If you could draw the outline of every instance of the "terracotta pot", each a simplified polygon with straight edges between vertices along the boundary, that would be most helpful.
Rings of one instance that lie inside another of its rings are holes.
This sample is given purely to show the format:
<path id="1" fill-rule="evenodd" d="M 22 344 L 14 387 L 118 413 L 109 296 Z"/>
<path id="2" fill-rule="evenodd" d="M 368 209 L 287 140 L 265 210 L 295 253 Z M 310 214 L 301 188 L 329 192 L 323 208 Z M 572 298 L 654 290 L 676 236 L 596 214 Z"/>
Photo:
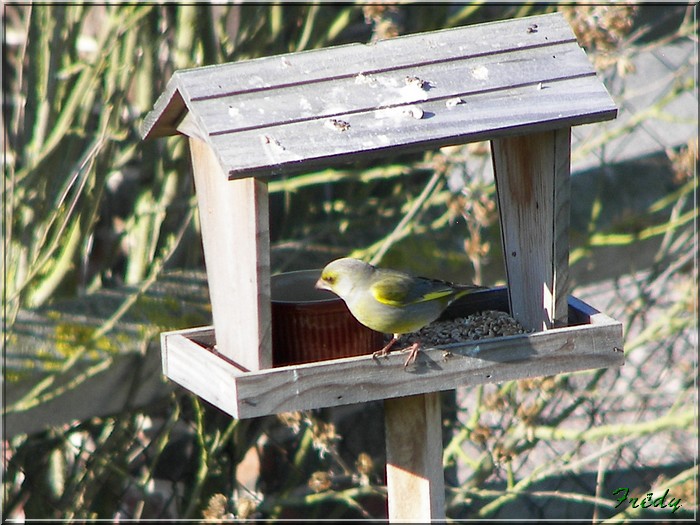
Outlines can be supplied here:
<path id="1" fill-rule="evenodd" d="M 321 270 L 303 270 L 275 275 L 271 277 L 273 360 L 273 366 L 281 366 L 368 354 L 383 347 L 384 335 L 363 326 L 354 318 L 340 298 L 328 291 L 316 289 L 314 285 L 320 276 Z"/>

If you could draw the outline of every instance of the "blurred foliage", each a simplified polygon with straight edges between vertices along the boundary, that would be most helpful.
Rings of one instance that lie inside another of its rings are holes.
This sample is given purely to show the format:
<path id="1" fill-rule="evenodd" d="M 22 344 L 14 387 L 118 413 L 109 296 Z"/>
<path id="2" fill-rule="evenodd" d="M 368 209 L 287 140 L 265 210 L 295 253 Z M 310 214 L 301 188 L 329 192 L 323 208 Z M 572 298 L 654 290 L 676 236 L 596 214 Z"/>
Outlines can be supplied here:
<path id="1" fill-rule="evenodd" d="M 403 34 L 554 11 L 557 6 L 466 4 L 312 4 L 187 4 L 37 4 L 4 6 L 3 123 L 5 142 L 3 202 L 5 330 L 10 331 L 18 311 L 120 284 L 147 286 L 166 268 L 201 268 L 203 264 L 187 150 L 182 138 L 141 142 L 137 127 L 175 70 L 353 42 L 368 42 Z M 382 454 L 350 449 L 324 412 L 235 422 L 185 393 L 147 409 L 75 423 L 4 443 L 4 515 L 59 519 L 167 517 L 202 518 L 212 523 L 232 517 L 369 518 L 384 515 Z M 321 265 L 332 258 L 349 254 L 391 266 L 487 284 L 503 281 L 494 182 L 480 170 L 467 171 L 466 159 L 486 167 L 490 162 L 487 144 L 474 144 L 390 159 L 384 164 L 325 170 L 270 182 L 274 271 Z M 600 469 L 606 453 L 623 455 L 622 446 L 658 431 L 687 432 L 693 424 L 686 391 L 659 421 L 606 422 L 606 396 L 619 376 L 599 372 L 583 376 L 571 375 L 479 387 L 468 408 L 458 407 L 445 448 L 446 469 L 465 464 L 474 472 L 468 480 L 449 488 L 448 513 L 455 517 L 493 517 L 510 501 L 525 495 L 555 503 L 575 500 L 591 515 L 634 517 L 633 509 L 615 509 L 609 494 L 535 490 L 536 483 L 585 468 Z M 696 297 L 689 286 L 659 297 L 651 285 L 668 282 L 670 271 L 691 273 L 697 141 L 667 154 L 674 174 L 671 189 L 644 210 L 604 220 L 601 198 L 594 198 L 587 227 L 574 233 L 572 264 L 586 264 L 595 249 L 660 239 L 660 247 L 647 282 L 640 284 L 639 299 L 617 314 L 629 320 L 626 351 L 639 354 L 652 342 L 660 349 L 668 338 L 692 330 Z M 661 19 L 657 25 L 637 25 L 638 7 L 622 5 L 561 7 L 602 76 L 629 74 L 634 55 L 656 44 L 678 42 L 697 33 L 690 9 L 677 24 Z M 671 491 L 692 506 L 692 470 L 654 480 L 638 490 Z M 263 459 L 257 490 L 244 489 L 235 482 L 236 471 L 251 453 Z M 636 329 L 651 298 L 668 301 L 670 316 Z M 563 451 L 527 473 L 527 454 L 540 446 Z M 579 146 L 580 156 L 630 129 L 622 127 Z M 116 315 L 96 334 L 102 339 L 120 318 Z M 680 375 L 690 389 L 694 374 L 691 366 Z M 667 99 L 642 115 L 659 116 Z M 484 487 L 495 481 L 504 481 L 505 489 Z M 673 97 L 693 87 L 678 85 Z M 576 417 L 586 420 L 580 429 L 571 420 Z"/>

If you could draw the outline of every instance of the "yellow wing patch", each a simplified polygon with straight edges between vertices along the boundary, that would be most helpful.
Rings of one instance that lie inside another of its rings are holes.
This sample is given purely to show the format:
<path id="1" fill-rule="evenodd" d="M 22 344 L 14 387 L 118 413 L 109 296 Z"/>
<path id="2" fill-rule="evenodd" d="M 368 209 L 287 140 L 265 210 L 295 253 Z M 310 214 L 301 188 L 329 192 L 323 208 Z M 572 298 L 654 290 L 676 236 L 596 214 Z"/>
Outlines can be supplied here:
<path id="1" fill-rule="evenodd" d="M 401 307 L 422 302 L 445 298 L 453 294 L 453 290 L 449 287 L 441 287 L 437 288 L 427 281 L 418 281 L 408 278 L 403 278 L 400 276 L 388 276 L 371 285 L 371 292 L 374 298 L 380 303 L 396 307 Z"/>
<path id="2" fill-rule="evenodd" d="M 400 307 L 405 305 L 407 296 L 405 287 L 402 287 L 400 282 L 390 282 L 394 280 L 385 279 L 380 282 L 373 284 L 370 289 L 373 296 L 378 302 L 391 306 Z"/>

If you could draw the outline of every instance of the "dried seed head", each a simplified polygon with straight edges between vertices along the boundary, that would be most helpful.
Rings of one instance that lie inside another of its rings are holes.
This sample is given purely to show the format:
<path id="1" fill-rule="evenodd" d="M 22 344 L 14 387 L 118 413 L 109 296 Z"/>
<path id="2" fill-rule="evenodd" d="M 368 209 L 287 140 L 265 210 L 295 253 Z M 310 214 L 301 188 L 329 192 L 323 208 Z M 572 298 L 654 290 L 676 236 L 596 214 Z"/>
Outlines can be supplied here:
<path id="1" fill-rule="evenodd" d="M 237 501 L 236 508 L 236 518 L 243 521 L 254 516 L 257 508 L 257 503 L 253 499 L 246 497 L 242 497 Z"/>
<path id="2" fill-rule="evenodd" d="M 358 472 L 363 475 L 369 475 L 373 472 L 374 468 L 374 463 L 370 455 L 364 452 L 363 452 L 358 455 L 355 465 Z"/>
<path id="3" fill-rule="evenodd" d="M 511 448 L 503 445 L 499 443 L 494 448 L 493 452 L 494 462 L 498 464 L 499 463 L 507 463 L 511 461 L 515 455 L 515 451 Z"/>
<path id="4" fill-rule="evenodd" d="M 316 421 L 312 427 L 312 440 L 314 447 L 318 450 L 321 457 L 325 456 L 340 438 L 340 436 L 336 433 L 335 426 L 331 423 L 327 423 L 320 421 Z"/>
<path id="5" fill-rule="evenodd" d="M 540 412 L 540 408 L 534 403 L 522 403 L 518 408 L 516 412 L 516 416 L 523 420 L 524 423 L 529 425 L 534 423 L 536 419 Z"/>
<path id="6" fill-rule="evenodd" d="M 292 429 L 295 433 L 299 432 L 301 425 L 303 421 L 303 414 L 298 411 L 293 412 L 286 412 L 280 413 L 276 416 L 284 425 Z"/>
<path id="7" fill-rule="evenodd" d="M 470 435 L 471 440 L 478 444 L 482 444 L 486 443 L 489 438 L 493 435 L 493 433 L 490 428 L 479 423 L 471 432 Z"/>
<path id="8" fill-rule="evenodd" d="M 329 473 L 324 471 L 316 471 L 310 476 L 308 483 L 309 488 L 316 493 L 318 493 L 329 490 L 332 485 L 331 477 Z"/>
<path id="9" fill-rule="evenodd" d="M 487 410 L 500 411 L 506 408 L 507 404 L 506 399 L 500 393 L 496 392 L 497 393 L 491 393 L 484 396 L 484 401 L 483 405 Z"/>
<path id="10" fill-rule="evenodd" d="M 216 494 L 212 495 L 207 504 L 207 508 L 201 511 L 206 522 L 216 522 L 221 521 L 225 518 L 227 510 L 227 499 L 225 495 L 217 492 Z"/>

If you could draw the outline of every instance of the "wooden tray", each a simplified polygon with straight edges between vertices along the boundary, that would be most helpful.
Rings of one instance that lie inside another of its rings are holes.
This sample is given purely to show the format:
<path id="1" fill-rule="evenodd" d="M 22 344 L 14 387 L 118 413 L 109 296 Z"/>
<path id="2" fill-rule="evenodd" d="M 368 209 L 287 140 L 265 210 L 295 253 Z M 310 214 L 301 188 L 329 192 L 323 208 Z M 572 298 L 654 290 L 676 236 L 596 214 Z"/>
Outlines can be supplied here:
<path id="1" fill-rule="evenodd" d="M 451 389 L 458 387 L 623 365 L 624 359 L 621 324 L 574 297 L 569 297 L 569 326 L 534 333 L 457 343 L 429 348 L 424 346 L 415 365 L 404 368 L 405 355 L 399 352 L 377 360 L 368 355 L 247 372 L 214 350 L 215 340 L 214 330 L 211 326 L 163 333 L 161 337 L 163 372 L 172 380 L 237 418 L 248 418 L 283 412 L 349 404 Z M 507 310 L 507 290 L 503 288 L 479 293 L 476 299 L 455 303 L 446 313 L 448 317 L 457 317 L 485 309 Z"/>

